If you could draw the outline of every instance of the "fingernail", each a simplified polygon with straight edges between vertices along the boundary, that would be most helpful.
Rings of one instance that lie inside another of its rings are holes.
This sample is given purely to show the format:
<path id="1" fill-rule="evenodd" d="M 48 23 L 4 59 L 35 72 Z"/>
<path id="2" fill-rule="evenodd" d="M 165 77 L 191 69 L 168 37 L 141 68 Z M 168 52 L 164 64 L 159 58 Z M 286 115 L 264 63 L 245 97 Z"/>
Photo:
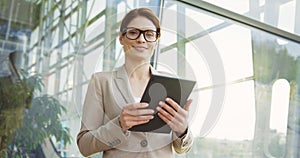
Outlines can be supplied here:
<path id="1" fill-rule="evenodd" d="M 159 101 L 159 105 L 161 105 L 162 107 L 163 102 L 161 101 Z"/>

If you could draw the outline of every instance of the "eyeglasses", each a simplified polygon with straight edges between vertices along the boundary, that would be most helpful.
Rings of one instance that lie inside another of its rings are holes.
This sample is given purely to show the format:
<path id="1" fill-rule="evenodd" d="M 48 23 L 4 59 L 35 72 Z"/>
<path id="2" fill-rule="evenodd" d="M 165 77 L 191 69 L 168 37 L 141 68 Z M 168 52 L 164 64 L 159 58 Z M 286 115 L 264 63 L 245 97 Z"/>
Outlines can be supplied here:
<path id="1" fill-rule="evenodd" d="M 142 33 L 144 38 L 147 42 L 154 42 L 158 39 L 159 35 L 159 32 L 158 31 L 150 30 L 141 30 L 136 28 L 130 27 L 128 28 L 126 28 L 124 32 L 123 30 L 122 36 L 126 35 L 127 38 L 131 40 L 135 40 L 139 38 Z"/>

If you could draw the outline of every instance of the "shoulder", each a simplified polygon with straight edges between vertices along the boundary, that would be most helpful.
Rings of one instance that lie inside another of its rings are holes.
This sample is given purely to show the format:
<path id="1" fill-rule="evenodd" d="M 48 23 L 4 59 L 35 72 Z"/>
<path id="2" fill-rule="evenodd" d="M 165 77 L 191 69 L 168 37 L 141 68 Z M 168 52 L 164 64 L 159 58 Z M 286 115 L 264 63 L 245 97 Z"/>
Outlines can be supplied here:
<path id="1" fill-rule="evenodd" d="M 111 81 L 115 79 L 119 78 L 123 79 L 128 77 L 126 77 L 127 75 L 126 71 L 124 67 L 125 66 L 121 66 L 116 68 L 111 71 L 109 71 L 97 72 L 92 75 L 92 80 L 95 80 L 103 82 L 107 81 Z"/>
<path id="2" fill-rule="evenodd" d="M 108 78 L 112 76 L 113 76 L 113 75 L 115 71 L 108 71 L 106 72 L 97 72 L 93 74 L 92 73 L 92 78 L 103 79 Z"/>
<path id="3" fill-rule="evenodd" d="M 92 73 L 91 81 L 101 82 L 100 81 L 103 83 L 103 82 L 112 80 L 114 78 L 116 71 L 108 71 L 106 72 L 97 72 L 93 74 Z"/>

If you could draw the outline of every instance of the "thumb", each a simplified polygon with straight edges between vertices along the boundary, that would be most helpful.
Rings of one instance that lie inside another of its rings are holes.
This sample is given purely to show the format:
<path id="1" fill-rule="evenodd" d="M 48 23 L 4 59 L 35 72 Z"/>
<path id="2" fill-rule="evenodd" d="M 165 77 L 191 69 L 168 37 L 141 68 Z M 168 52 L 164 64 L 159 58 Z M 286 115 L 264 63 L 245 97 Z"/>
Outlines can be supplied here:
<path id="1" fill-rule="evenodd" d="M 192 99 L 188 99 L 185 105 L 184 104 L 184 109 L 187 111 L 189 111 L 189 108 L 193 100 Z"/>

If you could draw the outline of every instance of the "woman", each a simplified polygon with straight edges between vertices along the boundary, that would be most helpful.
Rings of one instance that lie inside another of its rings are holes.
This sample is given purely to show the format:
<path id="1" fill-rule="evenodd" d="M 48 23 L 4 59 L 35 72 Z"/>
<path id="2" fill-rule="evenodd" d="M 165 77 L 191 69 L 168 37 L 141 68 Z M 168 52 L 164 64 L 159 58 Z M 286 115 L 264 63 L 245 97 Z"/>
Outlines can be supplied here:
<path id="1" fill-rule="evenodd" d="M 164 134 L 148 132 L 133 132 L 129 130 L 133 126 L 146 123 L 153 118 L 154 110 L 146 108 L 149 104 L 139 102 L 151 75 L 158 72 L 151 67 L 150 63 L 150 59 L 158 42 L 160 35 L 160 25 L 159 20 L 151 10 L 146 8 L 139 8 L 131 11 L 125 16 L 121 23 L 119 40 L 123 47 L 125 54 L 125 64 L 114 72 L 103 72 L 94 74 L 89 84 L 84 104 L 80 131 L 77 137 L 77 143 L 81 153 L 86 156 L 103 151 L 103 158 L 114 158 L 123 157 L 127 158 L 142 157 L 158 158 L 156 157 L 170 158 L 174 157 L 173 150 L 179 153 L 184 153 L 188 151 L 192 144 L 192 136 L 188 127 L 188 111 L 191 100 L 187 101 L 186 105 L 182 108 L 170 98 L 160 102 L 157 108 L 159 117 L 167 123 L 173 131 L 169 134 Z"/>

